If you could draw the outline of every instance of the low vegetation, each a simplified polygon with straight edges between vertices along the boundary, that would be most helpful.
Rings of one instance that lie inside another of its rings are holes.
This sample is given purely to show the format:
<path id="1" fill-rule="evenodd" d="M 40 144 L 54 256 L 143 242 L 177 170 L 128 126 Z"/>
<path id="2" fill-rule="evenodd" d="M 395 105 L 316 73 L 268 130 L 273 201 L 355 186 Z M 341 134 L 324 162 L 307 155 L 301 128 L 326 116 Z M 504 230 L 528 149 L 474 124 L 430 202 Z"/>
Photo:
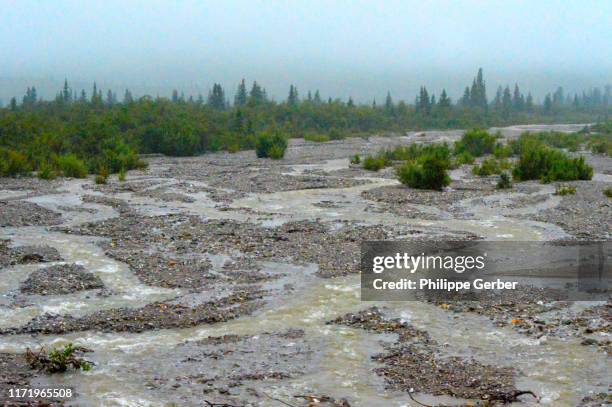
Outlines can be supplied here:
<path id="1" fill-rule="evenodd" d="M 55 159 L 55 165 L 59 170 L 63 176 L 67 177 L 78 178 L 86 178 L 88 174 L 88 169 L 84 162 L 78 158 L 73 154 L 67 154 L 69 155 L 60 156 Z"/>
<path id="2" fill-rule="evenodd" d="M 572 186 L 562 185 L 557 185 L 555 189 L 555 193 L 554 194 L 559 196 L 574 195 L 576 192 L 576 188 Z"/>
<path id="3" fill-rule="evenodd" d="M 304 135 L 304 139 L 308 141 L 315 142 L 326 142 L 330 141 L 330 137 L 328 135 L 315 133 L 308 133 Z"/>
<path id="4" fill-rule="evenodd" d="M 255 149 L 257 157 L 262 158 L 280 159 L 283 158 L 288 145 L 286 137 L 278 132 L 264 132 L 257 137 Z"/>
<path id="5" fill-rule="evenodd" d="M 40 370 L 49 373 L 61 373 L 66 371 L 70 368 L 78 370 L 89 371 L 92 367 L 91 363 L 79 356 L 84 353 L 92 351 L 89 349 L 69 343 L 62 348 L 57 348 L 47 351 L 42 347 L 38 352 L 34 352 L 29 347 L 26 351 L 26 360 L 32 369 Z"/>
<path id="6" fill-rule="evenodd" d="M 497 136 L 489 134 L 487 131 L 479 129 L 474 129 L 465 132 L 462 136 L 461 139 L 455 142 L 455 154 L 459 155 L 466 152 L 474 157 L 478 157 L 492 153 L 496 145 L 497 140 Z"/>
<path id="7" fill-rule="evenodd" d="M 483 160 L 481 164 L 473 167 L 472 171 L 474 175 L 483 176 L 489 176 L 495 174 L 501 174 L 503 170 L 507 170 L 512 166 L 507 160 L 503 159 L 499 160 L 492 158 Z"/>
<path id="8" fill-rule="evenodd" d="M 360 155 L 356 154 L 350 158 L 350 163 L 354 165 L 356 165 L 360 164 L 361 160 L 361 159 Z"/>
<path id="9" fill-rule="evenodd" d="M 512 183 L 511 176 L 506 172 L 502 172 L 499 177 L 499 179 L 496 185 L 497 190 L 498 189 L 508 189 L 512 188 L 513 184 Z"/>
<path id="10" fill-rule="evenodd" d="M 363 161 L 363 168 L 370 171 L 378 171 L 382 169 L 386 166 L 384 158 L 380 157 L 372 156 L 367 156 Z"/>
<path id="11" fill-rule="evenodd" d="M 593 173 L 593 169 L 585 162 L 584 157 L 572 158 L 562 151 L 555 149 L 549 147 L 536 140 L 524 140 L 521 144 L 519 159 L 513 171 L 513 175 L 516 179 L 523 180 L 541 180 L 542 182 L 584 180 L 591 180 Z"/>
<path id="12" fill-rule="evenodd" d="M 612 187 L 605 188 L 603 192 L 606 197 L 607 195 L 607 197 L 612 199 Z"/>
<path id="13" fill-rule="evenodd" d="M 572 122 L 593 122 L 609 113 L 609 108 L 601 99 L 601 90 L 589 90 L 568 104 L 561 88 L 547 97 L 542 105 L 535 104 L 530 94 L 524 95 L 517 86 L 511 96 L 509 88 L 497 93 L 493 100 L 487 100 L 484 77 L 481 69 L 462 98 L 452 102 L 444 90 L 436 97 L 423 86 L 414 104 L 393 100 L 389 94 L 383 104 L 367 103 L 357 104 L 352 100 L 322 98 L 318 91 L 308 93 L 308 97 L 300 98 L 294 85 L 286 101 L 277 102 L 269 98 L 264 88 L 255 81 L 250 90 L 241 82 L 231 104 L 222 86 L 215 83 L 207 99 L 198 95 L 186 97 L 174 90 L 171 98 L 144 96 L 136 98 L 126 89 L 121 101 L 112 90 L 104 93 L 94 85 L 91 91 L 71 88 L 67 81 L 53 100 L 40 100 L 34 88 L 28 88 L 21 102 L 13 98 L 6 107 L 0 108 L 0 176 L 22 176 L 34 174 L 49 180 L 55 176 L 81 177 L 96 173 L 101 166 L 106 166 L 111 174 L 143 167 L 138 154 L 158 153 L 175 156 L 187 156 L 222 150 L 233 152 L 255 148 L 259 157 L 281 158 L 286 148 L 284 142 L 262 143 L 272 133 L 281 133 L 283 138 L 304 136 L 307 140 L 318 142 L 343 139 L 348 134 L 357 135 L 431 128 L 485 128 L 516 123 L 561 121 Z M 576 151 L 587 139 L 591 150 L 599 154 L 610 154 L 610 123 L 601 123 L 577 134 L 543 133 L 529 136 L 548 146 Z M 493 154 L 499 159 L 520 154 L 510 145 L 502 146 L 496 136 L 479 129 L 467 131 L 455 145 L 456 165 L 470 162 L 470 158 Z M 385 158 L 385 165 L 393 165 L 393 161 L 410 161 L 421 155 L 417 148 L 395 151 Z"/>
<path id="14" fill-rule="evenodd" d="M 456 155 L 455 160 L 455 166 L 458 166 L 468 164 L 473 164 L 475 160 L 474 156 L 468 152 L 464 151 Z"/>
<path id="15" fill-rule="evenodd" d="M 440 190 L 451 182 L 448 173 L 450 166 L 450 152 L 447 145 L 441 144 L 428 146 L 429 147 L 420 151 L 423 153 L 418 157 L 408 161 L 395 169 L 400 182 L 412 188 Z"/>

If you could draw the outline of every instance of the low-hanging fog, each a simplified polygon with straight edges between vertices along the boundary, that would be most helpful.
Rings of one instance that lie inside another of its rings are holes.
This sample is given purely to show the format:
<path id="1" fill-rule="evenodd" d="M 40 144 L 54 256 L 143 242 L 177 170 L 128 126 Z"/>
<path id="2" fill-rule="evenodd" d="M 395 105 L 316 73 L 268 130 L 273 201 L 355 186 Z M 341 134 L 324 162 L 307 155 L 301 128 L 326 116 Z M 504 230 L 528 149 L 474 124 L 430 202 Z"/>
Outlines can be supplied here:
<path id="1" fill-rule="evenodd" d="M 455 100 L 481 66 L 484 70 L 489 99 L 498 85 L 518 83 L 526 91 L 532 91 L 536 100 L 560 85 L 570 92 L 612 83 L 612 1 L 543 0 L 533 1 L 350 1 L 346 0 L 270 1 L 181 1 L 142 0 L 86 2 L 73 0 L 35 1 L 0 0 L 0 98 L 6 103 L 11 96 L 22 96 L 26 87 L 34 84 L 43 98 L 52 98 L 67 77 L 73 88 L 90 90 L 94 79 L 102 89 L 112 88 L 120 95 L 127 86 L 137 95 L 146 94 L 168 96 L 174 88 L 188 95 L 206 94 L 214 82 L 220 82 L 231 97 L 241 77 L 263 84 L 276 100 L 285 98 L 290 84 L 296 84 L 302 96 L 309 90 L 319 89 L 323 97 L 353 98 L 357 101 L 382 100 L 388 89 L 395 99 L 413 100 L 421 84 L 438 94 L 444 87 Z"/>

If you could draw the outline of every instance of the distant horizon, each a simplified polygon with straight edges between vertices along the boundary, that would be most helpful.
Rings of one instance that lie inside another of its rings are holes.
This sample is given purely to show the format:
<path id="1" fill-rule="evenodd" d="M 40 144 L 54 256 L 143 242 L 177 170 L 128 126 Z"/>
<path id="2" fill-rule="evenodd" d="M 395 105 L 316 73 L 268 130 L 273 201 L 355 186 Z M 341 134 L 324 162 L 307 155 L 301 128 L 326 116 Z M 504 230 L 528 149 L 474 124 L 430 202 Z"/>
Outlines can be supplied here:
<path id="1" fill-rule="evenodd" d="M 148 96 L 170 98 L 174 90 L 184 94 L 187 99 L 191 96 L 195 99 L 201 94 L 205 99 L 212 88 L 214 81 L 209 84 L 194 83 L 184 89 L 180 87 L 149 85 L 145 83 L 119 84 L 104 80 L 100 81 L 94 80 L 88 82 L 81 80 L 71 81 L 69 77 L 60 79 L 51 77 L 35 79 L 23 78 L 8 78 L 0 77 L 0 100 L 5 106 L 14 96 L 19 103 L 28 87 L 36 87 L 39 99 L 48 101 L 53 100 L 62 87 L 66 78 L 71 89 L 79 94 L 84 90 L 90 97 L 94 83 L 106 93 L 109 89 L 115 93 L 120 101 L 126 88 L 136 97 Z M 372 96 L 360 97 L 349 94 L 345 95 L 327 94 L 321 87 L 303 88 L 292 82 L 287 83 L 283 94 L 281 85 L 277 83 L 270 86 L 265 82 L 255 79 L 241 78 L 234 83 L 227 84 L 221 82 L 230 103 L 236 91 L 238 83 L 244 79 L 249 89 L 254 80 L 266 89 L 271 100 L 279 103 L 286 100 L 291 85 L 295 85 L 298 90 L 300 99 L 305 100 L 309 91 L 313 94 L 319 90 L 323 99 L 339 99 L 346 102 L 350 97 L 356 104 L 371 104 L 373 100 L 383 103 L 388 91 L 395 102 L 403 101 L 409 104 L 413 103 L 420 87 L 425 86 L 429 92 L 439 96 L 444 89 L 454 103 L 462 96 L 464 88 L 470 84 L 478 68 L 476 68 L 471 78 L 462 83 L 436 89 L 425 83 L 416 86 L 407 97 L 403 97 L 392 89 L 388 89 Z M 484 71 L 487 90 L 487 97 L 490 102 L 494 98 L 498 86 L 509 86 L 512 90 L 517 83 L 525 95 L 531 93 L 536 104 L 541 104 L 546 94 L 553 93 L 560 85 L 568 95 L 581 94 L 595 88 L 604 90 L 606 86 L 611 86 L 612 81 L 598 84 L 589 84 L 582 87 L 561 84 L 555 84 L 553 88 L 545 89 L 541 85 L 535 90 L 522 86 L 520 80 L 496 84 L 492 84 Z M 6 92 L 9 88 L 18 89 L 13 93 Z"/>
<path id="2" fill-rule="evenodd" d="M 77 90 L 90 90 L 94 82 L 119 94 L 127 87 L 136 95 L 167 96 L 175 89 L 196 96 L 199 92 L 205 96 L 214 83 L 222 84 L 228 95 L 232 95 L 241 79 L 261 83 L 275 101 L 286 99 L 290 84 L 296 85 L 301 96 L 318 88 L 323 96 L 364 103 L 382 99 L 389 90 L 395 99 L 413 102 L 421 85 L 437 95 L 444 89 L 456 101 L 481 66 L 484 70 L 489 99 L 498 86 L 517 84 L 539 101 L 559 86 L 572 93 L 612 84 L 612 2 L 602 0 L 480 1 L 476 0 L 452 1 L 382 0 L 377 2 L 338 0 L 318 0 L 283 2 L 272 0 L 227 0 L 222 3 L 211 0 L 184 0 L 177 2 L 158 0 L 111 0 L 85 3 L 74 0 L 39 1 L 27 0 L 16 2 L 0 0 L 0 97 L 5 104 L 12 97 L 20 98 L 29 86 L 35 86 L 44 99 L 53 98 L 66 77 Z"/>

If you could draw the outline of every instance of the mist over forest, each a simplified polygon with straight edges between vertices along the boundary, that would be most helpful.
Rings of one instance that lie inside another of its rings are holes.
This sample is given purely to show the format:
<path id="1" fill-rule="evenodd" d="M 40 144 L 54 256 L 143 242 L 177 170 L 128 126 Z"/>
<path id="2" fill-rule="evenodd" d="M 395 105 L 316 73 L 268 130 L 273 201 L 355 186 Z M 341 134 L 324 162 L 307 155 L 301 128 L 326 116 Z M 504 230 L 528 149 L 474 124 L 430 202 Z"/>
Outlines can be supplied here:
<path id="1" fill-rule="evenodd" d="M 106 2 L 84 6 L 76 1 L 62 0 L 55 2 L 5 2 L 0 22 L 0 97 L 6 105 L 13 96 L 20 98 L 29 86 L 37 87 L 39 97 L 52 100 L 67 78 L 73 88 L 90 90 L 94 81 L 102 88 L 121 93 L 128 87 L 135 96 L 170 96 L 174 89 L 189 95 L 208 94 L 214 83 L 219 83 L 233 95 L 240 80 L 256 81 L 266 87 L 270 98 L 282 101 L 292 83 L 303 93 L 319 89 L 322 96 L 370 104 L 375 97 L 380 103 L 388 91 L 398 100 L 413 102 L 422 85 L 438 95 L 444 88 L 452 99 L 458 99 L 479 66 L 485 69 L 489 89 L 516 84 L 532 93 L 536 102 L 543 102 L 545 95 L 561 86 L 570 94 L 612 83 L 611 43 L 612 7 L 609 2 L 540 1 L 534 4 L 498 2 L 437 2 L 425 3 L 412 1 L 360 2 L 261 2 L 227 1 L 221 5 L 208 1 L 184 1 L 173 4 L 159 1 Z"/>

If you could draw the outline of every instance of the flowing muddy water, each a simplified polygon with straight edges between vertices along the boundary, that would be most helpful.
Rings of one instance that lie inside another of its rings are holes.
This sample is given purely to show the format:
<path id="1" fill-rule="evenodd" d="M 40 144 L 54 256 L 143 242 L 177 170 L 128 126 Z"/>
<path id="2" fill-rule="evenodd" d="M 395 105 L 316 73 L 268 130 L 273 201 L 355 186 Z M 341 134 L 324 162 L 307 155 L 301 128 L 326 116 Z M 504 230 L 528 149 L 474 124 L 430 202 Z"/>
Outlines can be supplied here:
<path id="1" fill-rule="evenodd" d="M 610 360 L 592 347 L 581 346 L 578 341 L 547 338 L 534 339 L 520 334 L 508 327 L 497 327 L 486 317 L 465 313 L 457 316 L 433 305 L 419 302 L 364 303 L 360 301 L 358 274 L 324 280 L 315 276 L 317 264 L 300 265 L 275 262 L 263 263 L 265 270 L 285 272 L 296 289 L 291 294 L 275 298 L 254 314 L 226 322 L 183 329 L 167 329 L 133 333 L 78 332 L 61 335 L 0 335 L 0 352 L 20 352 L 27 347 L 50 346 L 71 342 L 92 348 L 95 352 L 86 356 L 97 364 L 92 371 L 37 377 L 35 384 L 76 387 L 78 394 L 75 404 L 87 406 L 155 406 L 173 403 L 190 404 L 203 398 L 200 392 L 181 400 L 177 393 L 194 391 L 190 384 L 172 391 L 150 387 L 146 377 L 178 377 L 206 370 L 210 360 L 198 367 L 187 366 L 174 360 L 177 349 L 208 337 L 227 335 L 249 335 L 256 338 L 294 328 L 303 329 L 310 349 L 307 365 L 299 375 L 276 382 L 254 381 L 249 386 L 271 397 L 260 400 L 259 405 L 283 405 L 272 398 L 291 401 L 296 394 L 324 394 L 339 398 L 346 397 L 355 406 L 415 406 L 406 394 L 385 389 L 384 380 L 372 372 L 379 365 L 370 358 L 383 350 L 381 341 L 392 341 L 394 337 L 325 323 L 345 314 L 356 312 L 374 305 L 384 308 L 387 316 L 400 318 L 427 332 L 442 345 L 448 355 L 458 355 L 494 365 L 517 367 L 517 388 L 532 390 L 541 397 L 540 404 L 550 406 L 574 406 L 589 392 L 607 391 L 609 384 Z M 191 197 L 188 201 L 164 201 L 129 191 L 116 191 L 111 197 L 124 200 L 137 212 L 148 215 L 183 213 L 198 215 L 206 219 L 231 219 L 272 227 L 295 220 L 317 220 L 333 226 L 349 222 L 393 228 L 405 225 L 429 235 L 469 232 L 490 240 L 548 240 L 569 237 L 564 230 L 553 224 L 528 220 L 524 216 L 557 207 L 561 198 L 553 195 L 554 187 L 539 185 L 531 197 L 541 196 L 534 205 L 513 207 L 509 204 L 516 198 L 527 197 L 526 192 L 498 193 L 458 201 L 454 205 L 470 215 L 459 219 L 448 210 L 431 205 L 410 203 L 414 209 L 436 219 L 403 218 L 362 197 L 362 193 L 376 188 L 397 186 L 397 180 L 363 174 L 353 177 L 368 183 L 346 187 L 247 193 L 221 208 L 206 192 L 185 191 L 181 186 L 184 178 L 129 174 L 128 181 L 147 181 L 159 187 Z M 98 244 L 104 239 L 70 234 L 39 226 L 0 228 L 0 238 L 10 239 L 13 246 L 46 244 L 57 249 L 65 262 L 80 264 L 103 280 L 110 293 L 99 297 L 86 292 L 57 296 L 31 296 L 23 307 L 7 306 L 29 272 L 44 266 L 39 264 L 17 265 L 0 270 L 0 327 L 19 326 L 46 312 L 85 315 L 100 309 L 135 307 L 184 295 L 184 291 L 143 285 L 126 264 L 110 258 Z M 83 195 L 109 196 L 85 187 L 88 181 L 66 181 L 57 193 L 29 197 L 29 201 L 63 214 L 64 227 L 119 217 L 118 210 L 103 204 L 82 202 Z M 328 174 L 349 169 L 348 158 L 331 157 L 320 162 L 284 166 L 279 173 L 289 177 L 323 172 Z M 417 398 L 424 403 L 456 403 L 457 399 L 421 395 Z M 430 137 L 454 139 L 460 132 L 432 132 Z M 189 180 L 191 186 L 209 188 L 208 180 Z M 226 259 L 212 256 L 213 269 L 220 268 Z M 287 340 L 278 346 L 284 349 L 303 345 Z M 515 127 L 502 130 L 509 135 L 524 129 Z M 580 129 L 583 125 L 571 125 L 554 130 Z M 424 137 L 416 133 L 407 135 L 404 141 Z M 167 164 L 153 165 L 150 172 L 160 171 Z M 73 211 L 65 207 L 85 208 L 92 211 Z M 452 178 L 461 179 L 465 174 L 456 171 Z M 257 359 L 258 348 L 254 346 L 252 358 Z M 536 404 L 527 398 L 523 405 Z M 20 196 L 9 191 L 5 197 Z"/>

